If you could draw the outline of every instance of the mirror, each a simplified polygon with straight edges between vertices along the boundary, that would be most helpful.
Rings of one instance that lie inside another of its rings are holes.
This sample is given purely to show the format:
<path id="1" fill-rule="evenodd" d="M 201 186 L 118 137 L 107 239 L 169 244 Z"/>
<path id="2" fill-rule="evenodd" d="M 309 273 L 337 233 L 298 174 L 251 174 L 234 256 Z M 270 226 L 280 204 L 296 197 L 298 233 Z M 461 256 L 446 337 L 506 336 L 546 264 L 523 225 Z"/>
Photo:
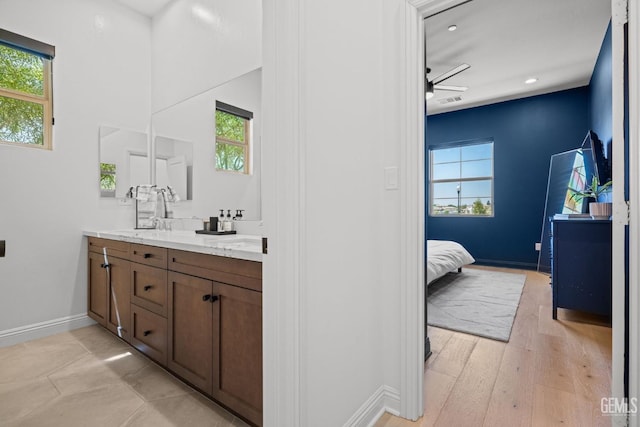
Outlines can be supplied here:
<path id="1" fill-rule="evenodd" d="M 107 126 L 99 126 L 99 132 L 100 178 L 99 185 L 101 197 L 125 198 L 130 186 L 151 182 L 151 178 L 148 151 L 148 137 L 146 133 L 130 130 Z"/>
<path id="2" fill-rule="evenodd" d="M 220 209 L 229 210 L 233 213 L 240 209 L 244 211 L 243 220 L 261 220 L 261 69 L 259 68 L 153 114 L 152 119 L 153 134 L 169 137 L 155 137 L 155 182 L 163 187 L 165 178 L 175 188 L 170 172 L 165 172 L 169 167 L 169 159 L 174 158 L 180 171 L 178 175 L 183 179 L 186 166 L 187 193 L 189 198 L 184 199 L 180 193 L 181 200 L 194 200 L 189 206 L 177 204 L 176 209 L 184 216 L 195 216 L 205 218 L 218 215 Z M 253 113 L 251 124 L 251 140 L 249 148 L 250 173 L 231 172 L 216 169 L 216 100 Z M 185 165 L 181 165 L 177 157 L 184 155 Z M 191 151 L 184 145 L 190 143 Z"/>
<path id="3" fill-rule="evenodd" d="M 153 146 L 149 147 L 147 133 L 103 125 L 99 127 L 100 157 L 100 193 L 102 197 L 115 198 L 125 198 L 130 187 L 150 183 L 163 187 L 170 185 L 178 194 L 181 201 L 191 201 L 195 203 L 175 205 L 180 215 L 202 217 L 217 216 L 220 209 L 235 211 L 243 210 L 243 220 L 261 220 L 261 68 L 252 71 L 156 113 L 152 114 Z M 216 170 L 216 101 L 252 112 L 249 152 L 250 170 L 246 173 Z"/>
<path id="4" fill-rule="evenodd" d="M 157 136 L 154 138 L 155 150 L 155 184 L 159 187 L 165 188 L 169 185 L 175 191 L 181 200 L 193 200 L 193 145 L 191 142 L 183 141 L 162 136 Z"/>

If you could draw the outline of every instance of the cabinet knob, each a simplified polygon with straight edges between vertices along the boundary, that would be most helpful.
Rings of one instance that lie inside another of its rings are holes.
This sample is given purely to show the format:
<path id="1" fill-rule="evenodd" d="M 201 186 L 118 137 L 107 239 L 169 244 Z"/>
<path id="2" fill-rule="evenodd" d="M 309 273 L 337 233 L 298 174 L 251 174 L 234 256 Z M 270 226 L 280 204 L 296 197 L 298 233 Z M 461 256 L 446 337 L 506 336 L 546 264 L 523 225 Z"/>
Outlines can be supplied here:
<path id="1" fill-rule="evenodd" d="M 216 295 L 207 294 L 202 297 L 202 300 L 206 302 L 206 301 L 210 301 L 212 304 L 220 298 Z"/>
<path id="2" fill-rule="evenodd" d="M 151 330 L 147 330 L 143 332 L 143 335 L 146 336 L 150 335 L 152 332 Z"/>
<path id="3" fill-rule="evenodd" d="M 147 285 L 143 287 L 144 291 L 149 291 L 152 287 L 151 285 Z"/>
<path id="4" fill-rule="evenodd" d="M 212 296 L 213 295 L 207 294 L 205 295 L 203 295 L 202 300 L 205 301 L 205 302 L 210 300 Z"/>
<path id="5" fill-rule="evenodd" d="M 152 254 L 150 253 L 146 253 L 142 256 L 146 259 L 151 258 L 152 256 Z"/>

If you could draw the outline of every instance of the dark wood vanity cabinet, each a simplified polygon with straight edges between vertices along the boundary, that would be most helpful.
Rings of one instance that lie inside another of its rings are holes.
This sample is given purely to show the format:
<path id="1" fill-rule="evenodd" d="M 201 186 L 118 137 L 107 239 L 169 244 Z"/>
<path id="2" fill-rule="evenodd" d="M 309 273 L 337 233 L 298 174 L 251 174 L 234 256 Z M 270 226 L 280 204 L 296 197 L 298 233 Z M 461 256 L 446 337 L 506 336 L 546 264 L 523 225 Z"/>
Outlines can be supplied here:
<path id="1" fill-rule="evenodd" d="M 214 304 L 213 317 L 213 368 L 212 397 L 230 407 L 241 408 L 241 413 L 256 424 L 261 425 L 262 413 L 262 293 L 217 282 L 213 282 L 213 294 L 220 299 Z"/>
<path id="2" fill-rule="evenodd" d="M 168 368 L 189 382 L 222 403 L 238 412 L 257 425 L 261 425 L 262 415 L 262 300 L 260 292 L 170 271 L 169 276 L 169 349 Z"/>
<path id="3" fill-rule="evenodd" d="M 115 333 L 112 314 L 116 308 L 108 294 L 114 288 L 118 307 L 127 304 L 126 341 L 155 361 L 217 401 L 257 426 L 262 424 L 262 264 L 258 262 L 89 237 L 89 316 Z M 111 273 L 111 287 L 109 287 L 104 267 L 103 246 L 109 252 L 110 242 L 115 242 L 120 258 L 108 256 Z M 126 289 L 127 296 L 119 296 Z"/>
<path id="4" fill-rule="evenodd" d="M 170 270 L 168 278 L 169 286 L 169 368 L 189 382 L 255 424 L 262 426 L 262 263 L 175 250 L 169 250 L 168 265 Z"/>
<path id="5" fill-rule="evenodd" d="M 129 244 L 122 242 L 112 241 L 104 239 L 89 239 L 89 253 L 88 272 L 89 278 L 88 301 L 88 315 L 97 322 L 126 341 L 130 343 L 130 264 L 128 260 Z"/>

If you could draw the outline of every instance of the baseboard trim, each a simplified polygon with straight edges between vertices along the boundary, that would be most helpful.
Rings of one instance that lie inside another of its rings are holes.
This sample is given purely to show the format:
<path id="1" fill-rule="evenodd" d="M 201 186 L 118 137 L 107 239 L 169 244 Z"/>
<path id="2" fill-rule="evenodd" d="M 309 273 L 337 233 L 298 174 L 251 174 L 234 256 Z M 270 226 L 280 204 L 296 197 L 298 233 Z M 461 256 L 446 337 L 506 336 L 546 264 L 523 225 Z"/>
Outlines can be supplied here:
<path id="1" fill-rule="evenodd" d="M 400 401 L 400 392 L 394 388 L 384 385 L 382 385 L 360 408 L 344 425 L 344 427 L 372 427 L 386 411 L 394 415 L 399 415 Z"/>
<path id="2" fill-rule="evenodd" d="M 530 270 L 537 270 L 537 263 L 528 263 L 512 261 L 495 260 L 483 259 L 476 259 L 475 264 L 488 266 L 510 268 L 514 268 Z"/>
<path id="3" fill-rule="evenodd" d="M 95 324 L 96 323 L 85 314 L 69 316 L 15 328 L 2 331 L 0 331 L 0 347 L 5 347 L 23 342 L 56 334 Z"/>

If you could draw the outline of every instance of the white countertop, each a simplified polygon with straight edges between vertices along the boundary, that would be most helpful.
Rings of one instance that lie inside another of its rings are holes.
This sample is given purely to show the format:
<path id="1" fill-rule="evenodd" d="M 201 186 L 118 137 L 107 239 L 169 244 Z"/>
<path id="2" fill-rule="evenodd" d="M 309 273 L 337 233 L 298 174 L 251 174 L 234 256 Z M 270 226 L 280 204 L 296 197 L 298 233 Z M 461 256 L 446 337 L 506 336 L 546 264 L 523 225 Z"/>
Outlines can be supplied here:
<path id="1" fill-rule="evenodd" d="M 161 247 L 234 258 L 262 262 L 262 240 L 261 236 L 240 234 L 226 235 L 195 234 L 195 231 L 167 231 L 150 229 L 148 230 L 121 230 L 99 231 L 84 231 L 83 235 L 88 236 Z"/>

